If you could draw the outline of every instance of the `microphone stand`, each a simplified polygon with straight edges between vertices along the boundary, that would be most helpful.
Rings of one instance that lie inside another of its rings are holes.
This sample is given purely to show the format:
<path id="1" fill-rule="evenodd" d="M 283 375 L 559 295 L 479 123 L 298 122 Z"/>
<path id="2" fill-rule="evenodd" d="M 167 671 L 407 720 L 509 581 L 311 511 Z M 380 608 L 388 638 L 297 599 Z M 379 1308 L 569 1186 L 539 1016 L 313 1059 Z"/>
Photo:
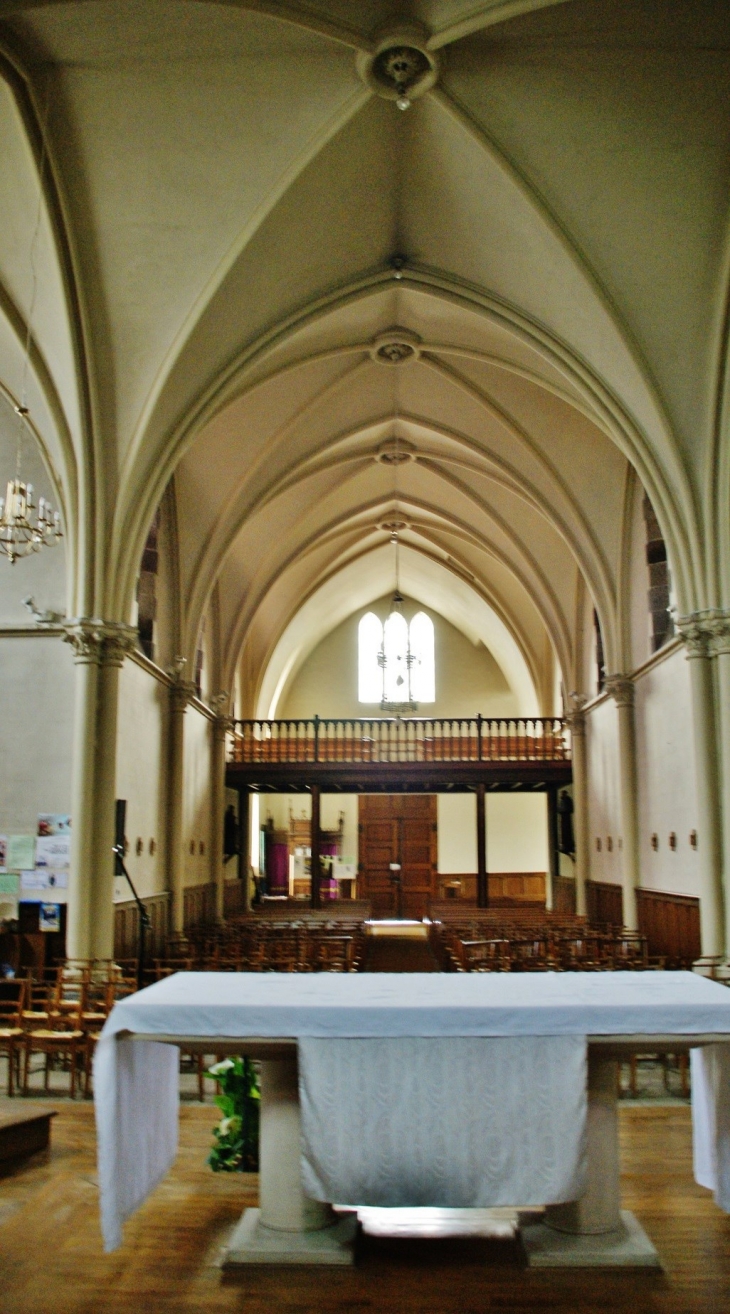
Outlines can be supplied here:
<path id="1" fill-rule="evenodd" d="M 116 874 L 124 874 L 128 883 L 138 910 L 138 950 L 137 983 L 138 989 L 142 989 L 144 985 L 145 950 L 146 932 L 151 926 L 151 921 L 148 912 L 138 894 L 124 863 L 123 856 L 124 852 L 123 845 L 115 845 L 112 850 L 115 856 L 117 867 L 121 870 Z"/>

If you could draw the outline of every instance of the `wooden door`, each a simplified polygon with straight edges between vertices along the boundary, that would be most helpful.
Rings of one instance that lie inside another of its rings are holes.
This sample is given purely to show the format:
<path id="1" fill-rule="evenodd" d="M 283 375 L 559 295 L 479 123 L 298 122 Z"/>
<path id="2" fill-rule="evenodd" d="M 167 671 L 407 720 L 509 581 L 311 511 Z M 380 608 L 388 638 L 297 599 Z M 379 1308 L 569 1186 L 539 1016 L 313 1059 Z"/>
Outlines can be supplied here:
<path id="1" fill-rule="evenodd" d="M 430 901 L 436 897 L 437 851 L 437 803 L 435 795 L 362 795 L 359 800 L 359 896 L 371 902 L 374 917 L 422 918 L 427 913 Z M 400 871 L 392 870 L 392 864 L 399 865 Z"/>

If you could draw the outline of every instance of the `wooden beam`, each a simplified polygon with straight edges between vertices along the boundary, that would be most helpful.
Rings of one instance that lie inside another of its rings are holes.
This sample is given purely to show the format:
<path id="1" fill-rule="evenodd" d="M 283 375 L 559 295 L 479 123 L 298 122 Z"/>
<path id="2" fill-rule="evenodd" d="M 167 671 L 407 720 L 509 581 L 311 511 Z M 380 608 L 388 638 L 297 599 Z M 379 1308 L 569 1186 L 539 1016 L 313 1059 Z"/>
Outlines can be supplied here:
<path id="1" fill-rule="evenodd" d="M 558 819 L 557 802 L 558 788 L 554 785 L 549 785 L 547 791 L 548 821 L 548 851 L 550 886 L 550 908 L 554 907 L 554 893 L 560 873 L 558 838 Z"/>
<path id="2" fill-rule="evenodd" d="M 476 789 L 477 817 L 477 906 L 485 909 L 488 905 L 488 891 L 486 841 L 486 811 L 485 788 L 484 782 L 480 782 Z"/>
<path id="3" fill-rule="evenodd" d="M 315 909 L 321 906 L 320 883 L 321 879 L 320 844 L 321 840 L 320 803 L 320 787 L 312 784 L 311 789 L 312 806 L 311 811 L 311 907 Z"/>
<path id="4" fill-rule="evenodd" d="M 238 878 L 243 882 L 244 896 L 243 904 L 245 912 L 249 910 L 250 899 L 249 878 L 250 852 L 250 791 L 245 787 L 239 787 L 238 792 Z"/>

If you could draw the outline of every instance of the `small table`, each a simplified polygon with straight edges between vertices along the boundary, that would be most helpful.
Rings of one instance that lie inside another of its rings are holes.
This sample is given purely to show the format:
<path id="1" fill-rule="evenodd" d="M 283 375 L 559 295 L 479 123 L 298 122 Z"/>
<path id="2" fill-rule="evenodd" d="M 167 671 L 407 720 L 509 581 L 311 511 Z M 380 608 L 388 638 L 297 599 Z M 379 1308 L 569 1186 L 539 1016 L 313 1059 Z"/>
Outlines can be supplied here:
<path id="1" fill-rule="evenodd" d="M 205 1053 L 244 1054 L 261 1061 L 260 1211 L 247 1210 L 229 1247 L 228 1260 L 234 1263 L 351 1263 L 355 1219 L 337 1219 L 328 1206 L 305 1198 L 300 1181 L 300 1130 L 296 1049 L 298 1036 L 332 1037 L 582 1035 L 588 1040 L 588 1190 L 574 1203 L 547 1207 L 544 1223 L 529 1223 L 521 1230 L 530 1265 L 661 1266 L 657 1253 L 634 1217 L 620 1209 L 616 1063 L 633 1052 L 674 1052 L 730 1040 L 730 990 L 687 972 L 648 973 L 308 975 L 186 973 L 171 977 L 121 1002 L 113 1011 L 99 1044 L 95 1084 L 97 1095 L 114 1092 L 114 1046 L 155 1042 Z M 101 1191 L 106 1180 L 101 1165 L 116 1132 L 103 1098 L 98 1112 Z M 124 1098 L 135 1100 L 133 1082 Z"/>

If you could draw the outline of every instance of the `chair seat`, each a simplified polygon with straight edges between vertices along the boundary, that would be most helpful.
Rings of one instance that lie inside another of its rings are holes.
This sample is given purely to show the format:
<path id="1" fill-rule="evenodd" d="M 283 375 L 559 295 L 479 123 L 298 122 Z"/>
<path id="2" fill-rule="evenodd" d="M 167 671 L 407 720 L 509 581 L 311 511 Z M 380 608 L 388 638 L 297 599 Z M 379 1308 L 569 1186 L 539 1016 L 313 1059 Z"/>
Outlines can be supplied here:
<path id="1" fill-rule="evenodd" d="M 67 1043 L 73 1040 L 78 1040 L 83 1038 L 84 1033 L 79 1030 L 64 1031 L 60 1030 L 44 1029 L 39 1029 L 27 1033 L 28 1038 L 32 1040 L 54 1041 Z"/>
<path id="2" fill-rule="evenodd" d="M 31 1022 L 35 1021 L 40 1022 L 47 1021 L 51 1015 L 48 1011 L 25 1010 L 22 1013 L 22 1018 L 27 1021 Z"/>
<path id="3" fill-rule="evenodd" d="M 22 1028 L 2 1028 L 0 1031 L 0 1040 L 11 1039 L 24 1035 Z"/>

